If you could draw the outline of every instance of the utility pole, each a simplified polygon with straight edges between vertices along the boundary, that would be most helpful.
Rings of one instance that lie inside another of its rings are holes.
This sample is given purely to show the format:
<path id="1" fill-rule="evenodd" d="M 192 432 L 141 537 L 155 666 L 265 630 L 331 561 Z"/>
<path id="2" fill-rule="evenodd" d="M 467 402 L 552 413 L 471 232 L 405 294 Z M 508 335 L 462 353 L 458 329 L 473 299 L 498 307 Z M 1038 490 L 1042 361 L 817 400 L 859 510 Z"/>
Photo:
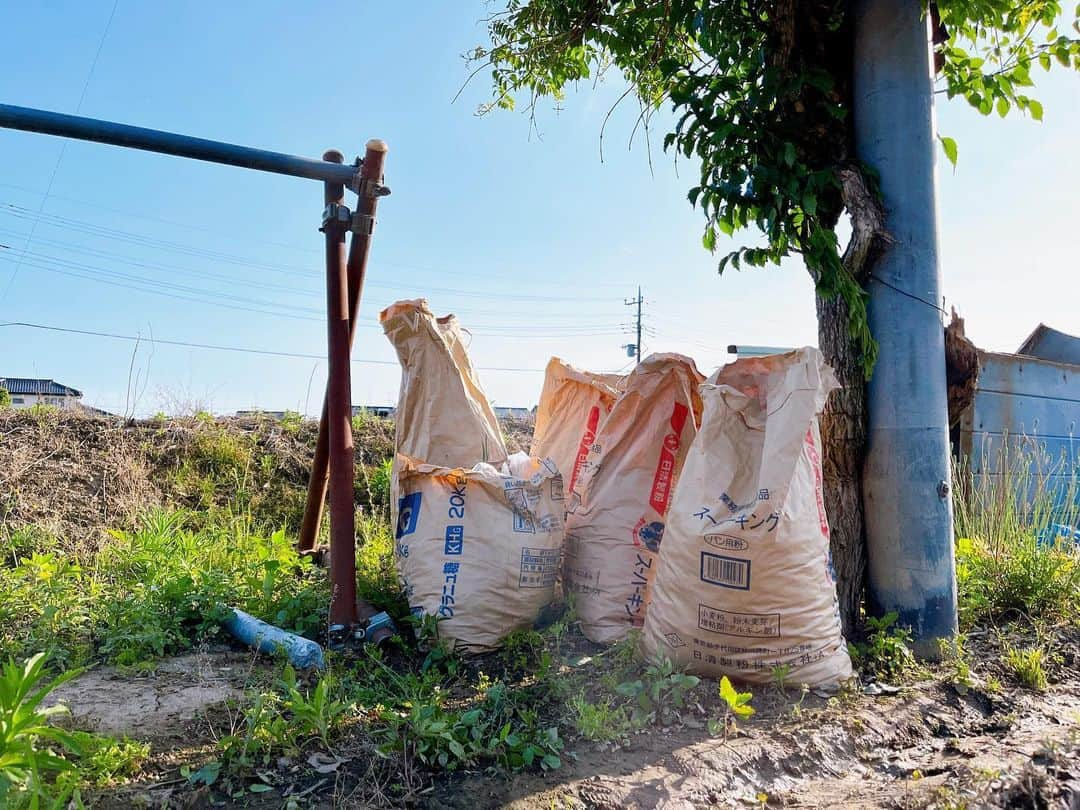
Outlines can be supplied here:
<path id="1" fill-rule="evenodd" d="M 642 317 L 642 305 L 643 301 L 640 284 L 639 284 L 636 299 L 624 300 L 624 305 L 629 306 L 636 306 L 636 344 L 626 344 L 623 348 L 634 348 L 635 364 L 639 364 L 641 360 Z"/>
<path id="2" fill-rule="evenodd" d="M 863 478 L 871 609 L 880 614 L 896 611 L 900 624 L 911 629 L 916 653 L 927 658 L 941 657 L 940 642 L 956 638 L 957 613 L 951 485 L 941 293 L 941 274 L 937 253 L 935 141 L 929 18 L 919 0 L 858 0 L 854 5 L 854 122 L 857 156 L 878 173 L 892 244 L 886 249 L 868 286 L 870 328 L 879 345 L 879 356 L 868 389 L 868 445 Z"/>

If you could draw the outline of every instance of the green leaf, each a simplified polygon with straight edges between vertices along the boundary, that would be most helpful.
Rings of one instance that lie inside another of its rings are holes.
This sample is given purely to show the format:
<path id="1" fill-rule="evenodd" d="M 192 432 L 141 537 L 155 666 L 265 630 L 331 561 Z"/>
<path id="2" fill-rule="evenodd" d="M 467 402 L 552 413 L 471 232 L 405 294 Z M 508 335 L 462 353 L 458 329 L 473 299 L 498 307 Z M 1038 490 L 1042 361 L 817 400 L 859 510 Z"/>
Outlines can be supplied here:
<path id="1" fill-rule="evenodd" d="M 1033 119 L 1037 121 L 1043 121 L 1043 107 L 1041 103 L 1033 98 L 1028 101 L 1028 109 Z"/>
<path id="2" fill-rule="evenodd" d="M 958 155 L 958 149 L 956 141 L 953 138 L 939 135 L 938 137 L 947 158 L 954 168 L 956 167 Z"/>
<path id="3" fill-rule="evenodd" d="M 548 754 L 542 758 L 542 766 L 547 769 L 552 769 L 552 770 L 561 768 L 562 763 L 560 757 L 554 754 Z"/>
<path id="4" fill-rule="evenodd" d="M 263 793 L 268 792 L 273 790 L 272 786 L 262 783 L 250 784 L 249 788 L 250 792 L 255 793 Z"/>

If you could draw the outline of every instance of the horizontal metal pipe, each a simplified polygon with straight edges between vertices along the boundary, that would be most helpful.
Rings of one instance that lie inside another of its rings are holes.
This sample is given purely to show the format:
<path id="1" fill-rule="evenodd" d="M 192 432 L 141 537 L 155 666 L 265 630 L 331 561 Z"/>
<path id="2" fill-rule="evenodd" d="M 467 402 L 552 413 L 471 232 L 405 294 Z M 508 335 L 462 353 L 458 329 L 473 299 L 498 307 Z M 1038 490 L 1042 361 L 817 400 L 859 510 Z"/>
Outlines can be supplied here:
<path id="1" fill-rule="evenodd" d="M 343 184 L 355 190 L 357 186 L 358 167 L 301 157 L 113 122 L 11 105 L 0 104 L 0 127 L 72 138 L 155 152 L 262 171 Z"/>

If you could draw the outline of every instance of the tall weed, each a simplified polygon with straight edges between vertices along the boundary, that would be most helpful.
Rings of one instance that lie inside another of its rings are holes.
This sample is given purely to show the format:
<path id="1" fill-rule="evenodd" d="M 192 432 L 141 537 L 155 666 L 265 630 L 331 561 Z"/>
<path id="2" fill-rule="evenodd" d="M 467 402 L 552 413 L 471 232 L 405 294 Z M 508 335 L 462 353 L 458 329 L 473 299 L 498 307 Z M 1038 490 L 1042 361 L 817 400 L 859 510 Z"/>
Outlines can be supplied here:
<path id="1" fill-rule="evenodd" d="M 1076 620 L 1080 615 L 1080 550 L 1072 538 L 1058 537 L 1057 525 L 1077 525 L 1080 500 L 1077 473 L 1041 455 L 1035 440 L 1015 439 L 1003 442 L 1000 450 L 984 452 L 982 465 L 997 472 L 993 475 L 976 474 L 965 464 L 957 465 L 954 507 L 957 542 L 957 581 L 961 623 L 966 627 L 985 621 L 998 621 L 1024 616 L 1034 619 Z"/>
<path id="2" fill-rule="evenodd" d="M 81 566 L 55 554 L 35 554 L 11 568 L 0 569 L 0 655 L 25 657 L 31 652 L 45 650 L 53 664 L 61 668 L 98 659 L 129 665 L 186 649 L 200 639 L 217 634 L 225 607 L 236 607 L 292 631 L 313 636 L 322 627 L 327 596 L 324 575 L 297 554 L 290 539 L 281 531 L 266 537 L 252 532 L 243 521 L 235 520 L 193 530 L 186 528 L 187 514 L 156 511 L 146 513 L 137 531 L 115 532 L 93 557 Z"/>

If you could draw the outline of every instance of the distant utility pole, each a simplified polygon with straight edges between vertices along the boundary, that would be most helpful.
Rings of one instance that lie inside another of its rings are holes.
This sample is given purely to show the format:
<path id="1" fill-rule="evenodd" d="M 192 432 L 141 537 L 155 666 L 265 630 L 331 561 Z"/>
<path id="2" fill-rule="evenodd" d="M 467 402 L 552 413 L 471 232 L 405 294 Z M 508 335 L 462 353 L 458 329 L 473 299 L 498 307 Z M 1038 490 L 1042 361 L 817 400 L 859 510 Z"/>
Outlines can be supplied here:
<path id="1" fill-rule="evenodd" d="M 638 286 L 637 295 L 636 299 L 623 300 L 626 306 L 636 306 L 636 343 L 632 344 L 625 344 L 624 349 L 632 350 L 636 365 L 641 362 L 642 315 L 642 306 L 643 300 L 640 286 Z"/>

